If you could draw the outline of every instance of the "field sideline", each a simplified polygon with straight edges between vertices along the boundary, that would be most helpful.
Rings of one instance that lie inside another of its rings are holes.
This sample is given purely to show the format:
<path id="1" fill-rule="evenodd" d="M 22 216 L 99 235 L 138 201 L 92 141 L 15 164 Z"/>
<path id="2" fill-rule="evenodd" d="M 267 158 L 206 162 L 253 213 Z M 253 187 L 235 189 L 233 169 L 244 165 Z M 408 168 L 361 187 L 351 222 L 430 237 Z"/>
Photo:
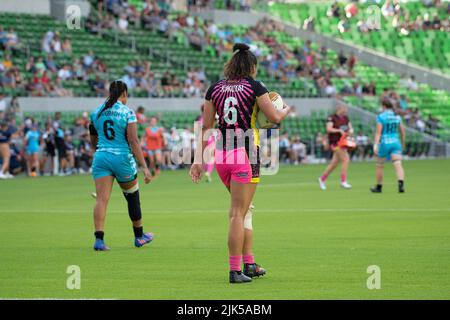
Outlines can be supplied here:
<path id="1" fill-rule="evenodd" d="M 367 191 L 374 181 L 374 163 L 351 164 L 349 179 L 354 190 L 341 190 L 338 186 L 338 172 L 329 178 L 329 191 L 319 191 L 316 180 L 325 165 L 282 167 L 277 175 L 263 178 L 255 200 L 256 211 L 254 216 L 256 261 L 268 269 L 268 275 L 247 285 L 230 285 L 227 281 L 227 209 L 229 201 L 225 190 L 215 174 L 213 184 L 202 183 L 196 187 L 191 183 L 186 171 L 165 172 L 150 185 L 141 187 L 141 199 L 146 229 L 155 233 L 155 240 L 150 246 L 139 249 L 134 248 L 131 228 L 124 200 L 119 188 L 115 185 L 108 211 L 105 238 L 112 251 L 105 253 L 93 252 L 92 199 L 93 184 L 90 176 L 54 177 L 0 181 L 0 298 L 74 298 L 151 299 L 450 299 L 450 198 L 449 193 L 450 161 L 444 160 L 405 162 L 407 194 L 396 194 L 396 184 L 392 168 L 388 165 L 384 195 L 372 195 Z M 66 267 L 77 264 L 81 269 L 81 290 L 67 290 L 66 285 Z M 381 290 L 368 290 L 366 268 L 377 264 L 381 269 Z"/>

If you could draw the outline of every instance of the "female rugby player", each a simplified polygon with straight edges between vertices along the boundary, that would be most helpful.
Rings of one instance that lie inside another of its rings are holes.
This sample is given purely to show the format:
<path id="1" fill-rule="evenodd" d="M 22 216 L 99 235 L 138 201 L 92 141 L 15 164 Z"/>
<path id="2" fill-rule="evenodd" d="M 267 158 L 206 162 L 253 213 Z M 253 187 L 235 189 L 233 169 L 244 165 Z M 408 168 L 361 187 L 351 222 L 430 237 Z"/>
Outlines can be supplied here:
<path id="1" fill-rule="evenodd" d="M 39 156 L 41 137 L 40 133 L 36 124 L 34 124 L 30 130 L 26 134 L 24 143 L 26 147 L 27 163 L 27 170 L 28 176 L 35 177 L 37 176 L 37 171 L 39 170 L 40 166 L 39 160 Z"/>
<path id="2" fill-rule="evenodd" d="M 252 213 L 250 208 L 259 178 L 260 171 L 259 156 L 259 133 L 255 126 L 258 106 L 266 116 L 268 120 L 274 123 L 279 123 L 289 114 L 289 107 L 285 106 L 284 110 L 278 111 L 274 108 L 269 96 L 268 91 L 259 81 L 253 80 L 257 73 L 257 59 L 246 44 L 235 44 L 233 48 L 234 53 L 231 59 L 225 65 L 224 69 L 225 79 L 219 81 L 210 87 L 206 95 L 203 116 L 202 134 L 198 146 L 194 163 L 191 168 L 190 172 L 193 182 L 198 183 L 202 176 L 204 168 L 203 152 L 206 147 L 214 125 L 216 112 L 218 116 L 218 124 L 219 136 L 216 143 L 215 159 L 217 172 L 231 195 L 231 207 L 229 211 L 229 217 L 230 221 L 228 239 L 229 259 L 230 268 L 229 279 L 230 283 L 237 283 L 250 282 L 252 277 L 263 275 L 266 271 L 254 262 L 252 247 L 253 238 L 252 225 Z M 242 256 L 244 261 L 244 272 L 240 271 Z"/>
<path id="3" fill-rule="evenodd" d="M 158 121 L 157 117 L 153 116 L 150 120 L 150 126 L 145 130 L 145 134 L 142 138 L 142 143 L 145 147 L 149 159 L 151 171 L 155 176 L 159 175 L 162 162 L 162 151 L 164 143 L 163 129 L 158 126 Z"/>
<path id="4" fill-rule="evenodd" d="M 2 121 L 0 124 L 0 156 L 2 159 L 3 163 L 0 169 L 0 179 L 9 179 L 14 177 L 10 174 L 9 169 L 11 155 L 10 148 L 10 144 L 12 132 L 9 127 L 7 122 Z"/>
<path id="5" fill-rule="evenodd" d="M 382 189 L 384 165 L 386 159 L 390 159 L 393 163 L 398 181 L 398 193 L 405 193 L 404 184 L 404 170 L 402 164 L 402 153 L 405 146 L 405 139 L 406 133 L 400 116 L 394 113 L 392 102 L 385 98 L 382 102 L 383 111 L 377 118 L 377 122 L 374 145 L 374 153 L 377 157 L 376 170 L 376 177 L 377 183 L 375 187 L 370 189 L 372 193 L 381 193 Z"/>
<path id="6" fill-rule="evenodd" d="M 90 116 L 90 133 L 91 143 L 96 149 L 93 161 L 92 172 L 96 188 L 96 204 L 94 210 L 95 238 L 94 251 L 105 251 L 109 250 L 104 241 L 104 226 L 107 206 L 110 196 L 114 180 L 116 179 L 122 190 L 128 205 L 128 211 L 133 227 L 135 238 L 135 246 L 140 247 L 152 241 L 154 236 L 150 233 L 144 233 L 143 231 L 136 163 L 134 157 L 144 169 L 145 184 L 151 182 L 151 175 L 146 165 L 137 134 L 136 116 L 133 110 L 126 106 L 128 93 L 126 84 L 119 79 L 111 83 L 109 90 L 109 96 L 105 103 L 96 109 Z"/>
<path id="7" fill-rule="evenodd" d="M 329 145 L 333 154 L 332 160 L 322 175 L 318 180 L 321 189 L 326 191 L 326 180 L 331 173 L 336 169 L 340 162 L 342 163 L 341 172 L 341 188 L 350 189 L 353 187 L 347 182 L 347 175 L 350 159 L 348 151 L 345 147 L 339 146 L 339 142 L 343 136 L 352 135 L 353 133 L 353 127 L 347 115 L 348 111 L 346 105 L 338 105 L 335 114 L 331 116 L 327 119 L 326 128 L 327 134 L 328 132 Z"/>

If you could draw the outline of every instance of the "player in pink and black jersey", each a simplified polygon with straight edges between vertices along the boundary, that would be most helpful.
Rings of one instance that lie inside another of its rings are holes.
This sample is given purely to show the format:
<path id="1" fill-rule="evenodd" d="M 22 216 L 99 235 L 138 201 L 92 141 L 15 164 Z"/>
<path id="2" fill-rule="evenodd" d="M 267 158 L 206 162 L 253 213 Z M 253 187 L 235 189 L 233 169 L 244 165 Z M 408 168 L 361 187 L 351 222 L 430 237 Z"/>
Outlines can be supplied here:
<path id="1" fill-rule="evenodd" d="M 203 115 L 202 140 L 197 150 L 195 162 L 191 168 L 190 174 L 194 182 L 199 182 L 203 173 L 203 152 L 207 145 L 209 136 L 214 127 L 216 112 L 218 116 L 218 128 L 219 134 L 216 145 L 215 158 L 217 172 L 230 193 L 231 197 L 231 207 L 229 211 L 230 223 L 228 240 L 230 271 L 230 283 L 237 283 L 250 282 L 252 277 L 264 275 L 266 271 L 254 262 L 253 251 L 252 210 L 251 206 L 253 197 L 260 178 L 259 133 L 256 124 L 256 119 L 258 110 L 264 113 L 268 120 L 274 123 L 279 123 L 289 114 L 289 106 L 277 111 L 273 106 L 266 88 L 261 82 L 254 80 L 257 73 L 257 59 L 246 44 L 236 44 L 233 49 L 234 53 L 231 59 L 225 65 L 224 70 L 225 78 L 212 85 L 206 93 Z M 243 257 L 244 263 L 244 272 L 241 271 L 241 263 Z"/>

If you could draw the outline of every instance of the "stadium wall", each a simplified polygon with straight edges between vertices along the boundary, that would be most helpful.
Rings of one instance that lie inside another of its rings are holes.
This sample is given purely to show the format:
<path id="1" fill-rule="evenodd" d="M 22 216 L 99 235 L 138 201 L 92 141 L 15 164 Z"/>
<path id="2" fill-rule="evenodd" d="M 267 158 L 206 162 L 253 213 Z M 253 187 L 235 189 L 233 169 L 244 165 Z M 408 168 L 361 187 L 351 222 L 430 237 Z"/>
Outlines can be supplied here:
<path id="1" fill-rule="evenodd" d="M 258 21 L 266 16 L 266 14 L 257 12 L 248 13 L 248 12 L 235 11 L 231 12 L 226 10 L 206 10 L 208 11 L 193 12 L 194 15 L 197 15 L 207 20 L 213 20 L 217 24 L 224 24 L 228 25 L 235 24 L 248 26 L 252 26 L 256 25 Z"/>
<path id="2" fill-rule="evenodd" d="M 50 15 L 50 0 L 0 0 L 0 12 L 24 13 L 37 14 L 41 14 Z"/>
<path id="3" fill-rule="evenodd" d="M 91 110 L 104 102 L 105 98 L 77 98 L 73 97 L 57 98 L 19 97 L 19 101 L 20 107 L 22 111 L 46 111 L 50 112 L 61 111 L 86 111 Z M 130 98 L 128 105 L 134 108 L 141 106 L 145 107 L 149 111 L 195 111 L 199 109 L 204 100 L 200 98 L 173 98 L 169 99 L 165 98 Z M 296 108 L 297 115 L 306 116 L 310 115 L 312 111 L 327 110 L 333 109 L 335 105 L 335 99 L 319 98 L 306 98 L 302 99 L 286 99 L 287 103 Z"/>

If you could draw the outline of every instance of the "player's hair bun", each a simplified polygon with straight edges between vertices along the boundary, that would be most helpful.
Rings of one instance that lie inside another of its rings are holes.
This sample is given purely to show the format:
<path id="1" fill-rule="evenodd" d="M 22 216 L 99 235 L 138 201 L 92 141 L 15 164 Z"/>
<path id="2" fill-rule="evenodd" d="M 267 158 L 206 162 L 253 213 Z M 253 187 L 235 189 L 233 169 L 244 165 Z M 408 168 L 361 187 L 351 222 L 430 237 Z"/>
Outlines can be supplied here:
<path id="1" fill-rule="evenodd" d="M 240 51 L 247 51 L 251 48 L 249 46 L 243 43 L 236 43 L 233 47 L 233 52 Z"/>

